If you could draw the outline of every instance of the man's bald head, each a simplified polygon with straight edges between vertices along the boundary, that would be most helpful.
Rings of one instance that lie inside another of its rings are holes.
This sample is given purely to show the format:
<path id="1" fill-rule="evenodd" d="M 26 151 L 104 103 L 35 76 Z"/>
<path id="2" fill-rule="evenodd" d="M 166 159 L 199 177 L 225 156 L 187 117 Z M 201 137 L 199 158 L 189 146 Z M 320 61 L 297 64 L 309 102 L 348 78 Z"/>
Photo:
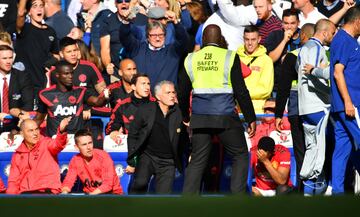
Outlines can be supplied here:
<path id="1" fill-rule="evenodd" d="M 327 19 L 321 19 L 316 23 L 315 28 L 315 33 L 320 33 L 318 32 L 329 30 L 331 28 L 335 28 L 335 26 L 333 22 Z"/>
<path id="2" fill-rule="evenodd" d="M 25 145 L 30 149 L 36 144 L 39 142 L 40 138 L 40 130 L 38 125 L 35 121 L 30 119 L 25 119 L 20 125 L 21 135 L 23 136 Z"/>
<path id="3" fill-rule="evenodd" d="M 315 25 L 315 32 L 314 37 L 318 39 L 325 45 L 329 45 L 331 42 L 336 32 L 336 28 L 335 24 L 331 21 L 327 19 L 320 19 Z"/>
<path id="4" fill-rule="evenodd" d="M 20 125 L 20 130 L 22 131 L 30 124 L 36 124 L 37 126 L 37 124 L 34 120 L 30 119 L 26 119 L 22 121 Z"/>
<path id="5" fill-rule="evenodd" d="M 129 64 L 131 64 L 136 65 L 134 61 L 128 58 L 126 58 L 120 61 L 120 69 L 125 69 L 125 67 Z"/>
<path id="6" fill-rule="evenodd" d="M 136 64 L 133 60 L 126 58 L 128 59 L 123 59 L 120 63 L 119 71 L 118 71 L 120 76 L 122 77 L 123 82 L 125 82 L 129 84 L 131 83 L 131 78 L 132 80 L 133 75 L 137 74 L 137 69 Z"/>
<path id="7" fill-rule="evenodd" d="M 214 44 L 220 45 L 222 41 L 221 37 L 222 37 L 221 31 L 220 27 L 214 24 L 211 24 L 206 27 L 203 32 L 203 44 L 205 45 L 213 43 Z"/>

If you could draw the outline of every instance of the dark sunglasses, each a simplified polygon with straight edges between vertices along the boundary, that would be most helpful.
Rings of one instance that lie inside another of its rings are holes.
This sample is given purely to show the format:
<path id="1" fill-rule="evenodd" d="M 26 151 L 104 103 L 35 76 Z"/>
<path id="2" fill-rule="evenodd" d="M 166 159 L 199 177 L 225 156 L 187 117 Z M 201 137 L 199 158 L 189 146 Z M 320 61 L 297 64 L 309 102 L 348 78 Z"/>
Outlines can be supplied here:
<path id="1" fill-rule="evenodd" d="M 131 0 L 116 0 L 116 3 L 130 3 Z"/>

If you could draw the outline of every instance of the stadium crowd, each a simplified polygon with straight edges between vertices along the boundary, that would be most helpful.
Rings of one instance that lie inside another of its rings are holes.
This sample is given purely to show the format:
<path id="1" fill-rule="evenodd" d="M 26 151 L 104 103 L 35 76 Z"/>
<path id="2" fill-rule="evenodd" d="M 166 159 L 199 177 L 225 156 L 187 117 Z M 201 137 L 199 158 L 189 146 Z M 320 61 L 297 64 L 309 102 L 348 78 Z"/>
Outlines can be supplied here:
<path id="1" fill-rule="evenodd" d="M 153 176 L 155 194 L 172 194 L 176 171 L 184 175 L 183 194 L 190 195 L 219 191 L 219 176 L 226 157 L 231 161 L 231 181 L 229 191 L 234 194 L 251 194 L 257 196 L 270 196 L 295 193 L 311 196 L 317 194 L 340 195 L 354 188 L 355 170 L 360 171 L 360 158 L 358 151 L 360 140 L 360 75 L 360 2 L 351 0 L 138 0 L 0 0 L 0 132 L 12 142 L 17 134 L 23 138 L 12 157 L 9 177 L 6 184 L 0 178 L 0 192 L 8 194 L 70 194 L 75 182 L 80 182 L 85 194 L 124 194 L 110 154 L 104 151 L 104 134 L 117 144 L 120 138 L 127 138 L 127 165 L 123 172 L 132 175 L 128 194 L 146 194 Z M 66 176 L 61 178 L 57 155 L 70 144 L 79 152 L 71 159 Z M 100 123 L 93 120 L 93 116 L 108 117 L 108 123 Z M 285 145 L 286 135 L 291 137 L 292 145 Z M 291 169 L 296 176 L 291 177 Z"/>

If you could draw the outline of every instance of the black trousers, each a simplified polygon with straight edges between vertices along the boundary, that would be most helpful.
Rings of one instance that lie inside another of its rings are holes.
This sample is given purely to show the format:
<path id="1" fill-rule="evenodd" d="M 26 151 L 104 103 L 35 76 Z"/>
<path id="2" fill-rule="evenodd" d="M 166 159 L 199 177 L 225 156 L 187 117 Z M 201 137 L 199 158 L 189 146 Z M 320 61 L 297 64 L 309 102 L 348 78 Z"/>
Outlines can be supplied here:
<path id="1" fill-rule="evenodd" d="M 130 189 L 130 193 L 135 194 L 144 194 L 147 192 L 149 183 L 152 176 L 154 175 L 155 181 L 155 190 L 157 194 L 171 194 L 174 180 L 175 178 L 175 165 L 173 159 L 166 159 L 160 158 L 154 155 L 145 152 L 140 155 L 136 168 L 132 184 Z"/>
<path id="2" fill-rule="evenodd" d="M 212 144 L 211 139 L 213 135 L 218 135 L 220 142 L 224 146 L 225 150 L 232 158 L 232 171 L 230 189 L 232 193 L 245 193 L 247 184 L 249 160 L 249 155 L 243 130 L 240 128 L 221 129 L 205 128 L 193 129 L 192 144 L 191 160 L 188 165 L 185 172 L 185 178 L 183 192 L 185 194 L 192 194 L 199 193 L 202 177 L 209 160 L 210 153 Z"/>
<path id="3" fill-rule="evenodd" d="M 293 142 L 294 158 L 295 156 L 296 166 L 297 186 L 298 191 L 302 191 L 302 181 L 300 178 L 300 171 L 303 163 L 305 152 L 305 148 L 304 133 L 302 123 L 302 121 L 298 115 L 293 115 L 295 116 L 289 116 L 288 119 L 290 123 L 291 127 L 291 131 Z"/>

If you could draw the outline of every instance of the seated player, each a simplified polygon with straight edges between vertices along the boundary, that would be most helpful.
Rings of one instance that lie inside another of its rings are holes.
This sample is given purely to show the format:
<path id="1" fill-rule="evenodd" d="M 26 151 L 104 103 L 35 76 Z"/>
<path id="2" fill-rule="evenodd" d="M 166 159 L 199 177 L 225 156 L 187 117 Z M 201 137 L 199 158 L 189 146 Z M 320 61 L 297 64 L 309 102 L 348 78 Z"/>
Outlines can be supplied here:
<path id="1" fill-rule="evenodd" d="M 7 194 L 22 194 L 26 193 L 47 194 L 57 194 L 61 192 L 60 171 L 57 156 L 66 146 L 67 134 L 67 127 L 71 119 L 70 117 L 63 119 L 60 123 L 57 132 L 56 140 L 48 137 L 41 137 L 39 127 L 35 121 L 30 119 L 27 119 L 22 122 L 20 126 L 21 134 L 23 136 L 24 140 L 16 151 L 12 157 L 9 177 L 8 182 Z"/>
<path id="2" fill-rule="evenodd" d="M 290 176 L 290 161 L 291 155 L 288 149 L 281 145 L 275 145 L 274 140 L 270 137 L 264 137 L 259 140 L 256 152 L 252 153 L 251 161 L 251 165 L 254 171 L 256 181 L 256 185 L 252 187 L 252 193 L 256 196 L 273 196 L 277 194 L 285 194 L 291 191 L 292 184 L 289 178 Z"/>
<path id="3" fill-rule="evenodd" d="M 69 169 L 64 181 L 62 185 L 62 193 L 66 194 L 67 193 L 71 192 L 71 189 L 78 176 L 84 186 L 83 191 L 88 194 L 93 195 L 108 193 L 115 194 L 123 194 L 123 191 L 120 185 L 119 179 L 115 171 L 114 163 L 109 154 L 102 150 L 93 148 L 93 141 L 91 132 L 83 129 L 76 132 L 75 136 L 75 140 L 76 148 L 81 152 L 72 158 L 69 164 Z"/>

